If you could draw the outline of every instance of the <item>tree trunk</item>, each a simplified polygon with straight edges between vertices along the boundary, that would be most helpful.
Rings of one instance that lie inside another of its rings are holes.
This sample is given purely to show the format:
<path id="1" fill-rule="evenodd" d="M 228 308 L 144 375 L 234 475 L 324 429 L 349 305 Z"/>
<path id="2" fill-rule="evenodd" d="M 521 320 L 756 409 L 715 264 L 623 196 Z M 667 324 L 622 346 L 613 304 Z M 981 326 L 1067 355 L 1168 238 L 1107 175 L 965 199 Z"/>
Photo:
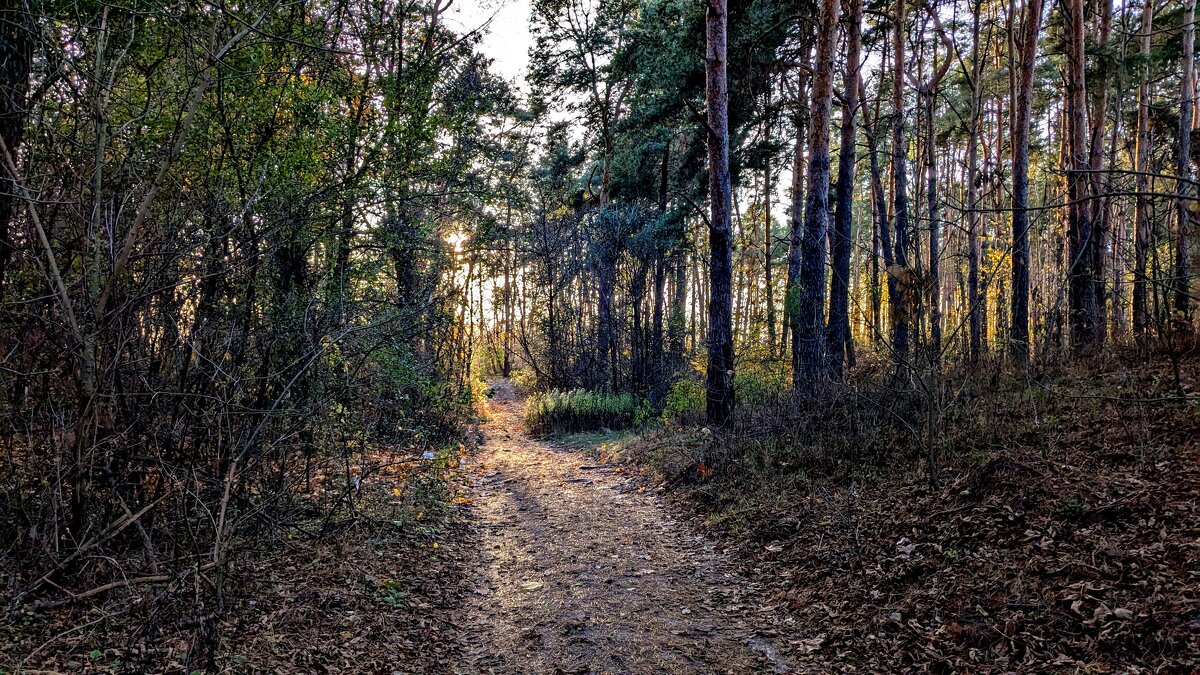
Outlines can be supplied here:
<path id="1" fill-rule="evenodd" d="M 889 268 L 889 276 L 894 278 L 911 276 L 907 261 L 908 239 L 908 199 L 906 166 L 907 160 L 907 146 L 905 138 L 903 83 L 905 70 L 905 0 L 900 0 L 896 5 L 893 34 L 892 131 L 892 158 L 893 208 L 895 227 L 894 263 Z M 902 289 L 898 288 L 897 301 L 893 304 L 892 349 L 898 375 L 904 376 L 906 372 L 909 347 L 909 329 L 911 304 Z"/>
<path id="2" fill-rule="evenodd" d="M 1107 70 L 1101 68 L 1096 86 L 1092 90 L 1093 104 L 1089 137 L 1089 164 L 1092 171 L 1089 177 L 1091 194 L 1097 198 L 1093 206 L 1092 263 L 1091 267 L 1095 289 L 1097 343 L 1103 342 L 1106 338 L 1107 318 L 1107 285 L 1105 269 L 1105 255 L 1111 228 L 1109 186 L 1109 174 L 1104 173 L 1105 125 L 1108 115 L 1109 91 L 1109 76 Z M 1099 5 L 1100 12 L 1099 47 L 1103 50 L 1108 49 L 1112 25 L 1112 0 L 1100 0 Z"/>
<path id="3" fill-rule="evenodd" d="M 1042 0 L 1026 0 L 1020 44 L 1019 71 L 1012 132 L 1013 172 L 1012 207 L 1013 211 L 1012 230 L 1013 245 L 1012 260 L 1010 347 L 1012 355 L 1018 367 L 1027 366 L 1029 356 L 1029 300 L 1028 187 L 1029 141 L 1034 68 L 1037 50 L 1037 39 L 1040 32 L 1042 9 Z"/>
<path id="4" fill-rule="evenodd" d="M 936 97 L 936 83 L 931 83 L 924 93 L 926 104 L 926 161 L 927 181 L 926 188 L 927 210 L 929 221 L 929 264 L 928 292 L 930 312 L 930 334 L 929 357 L 931 365 L 939 362 L 942 346 L 941 323 L 941 296 L 939 262 L 940 257 L 939 208 L 937 184 L 936 132 L 934 120 Z M 936 67 L 936 47 L 935 49 L 935 69 Z"/>
<path id="5" fill-rule="evenodd" d="M 981 0 L 976 0 L 973 14 L 972 33 L 971 92 L 970 114 L 967 156 L 967 184 L 968 250 L 967 297 L 969 326 L 968 359 L 971 364 L 979 362 L 982 342 L 982 318 L 980 309 L 984 300 L 980 295 L 979 275 L 980 255 L 979 237 L 981 224 L 981 215 L 979 211 L 979 196 L 980 180 L 978 160 L 982 99 L 982 61 L 979 47 Z"/>
<path id="6" fill-rule="evenodd" d="M 11 3 L 12 9 L 0 11 L 0 135 L 14 162 L 19 163 L 19 149 L 23 139 L 29 81 L 35 35 L 31 12 L 25 10 L 20 3 Z M 10 229 L 13 219 L 18 191 L 6 172 L 0 171 L 0 235 L 0 302 L 4 300 L 5 274 L 14 249 Z"/>
<path id="7" fill-rule="evenodd" d="M 1070 325 L 1070 342 L 1073 350 L 1090 354 L 1100 338 L 1099 311 L 1095 290 L 1094 257 L 1093 249 L 1096 245 L 1096 230 L 1090 194 L 1087 107 L 1085 60 L 1084 0 L 1069 0 L 1064 16 L 1067 39 L 1066 95 L 1069 157 L 1068 190 L 1068 281 Z"/>
<path id="8" fill-rule="evenodd" d="M 798 87 L 799 94 L 796 112 L 796 137 L 794 149 L 792 174 L 788 273 L 784 307 L 785 321 L 785 334 L 790 332 L 791 362 L 794 379 L 799 370 L 800 343 L 798 337 L 799 314 L 798 310 L 804 226 L 804 186 L 806 166 L 805 152 L 808 127 L 807 120 L 803 113 L 808 106 L 808 77 L 807 70 L 800 72 Z M 810 61 L 811 48 L 806 47 L 803 58 L 806 63 Z"/>
<path id="9" fill-rule="evenodd" d="M 862 0 L 847 0 L 846 13 L 846 58 L 843 84 L 845 95 L 841 122 L 838 175 L 836 190 L 836 211 L 832 237 L 832 274 L 830 291 L 828 347 L 830 375 L 834 380 L 841 380 L 851 337 L 849 321 L 849 302 L 851 237 L 853 216 L 852 205 L 855 181 L 857 115 L 859 103 L 859 76 L 861 41 Z"/>
<path id="10" fill-rule="evenodd" d="M 710 282 L 706 407 L 708 425 L 724 428 L 730 423 L 734 407 L 733 368 L 732 303 L 731 179 L 729 169 L 728 95 L 726 73 L 727 0 L 709 0 L 706 15 L 707 43 L 706 74 L 706 94 L 708 138 L 709 184 L 711 202 L 709 230 L 710 260 Z"/>
<path id="11" fill-rule="evenodd" d="M 1177 169 L 1177 221 L 1176 225 L 1174 314 L 1177 327 L 1190 329 L 1190 302 L 1188 272 L 1188 233 L 1192 207 L 1191 198 L 1193 187 L 1191 183 L 1191 137 L 1195 95 L 1194 82 L 1195 0 L 1185 0 L 1183 19 L 1183 69 L 1180 82 L 1180 109 L 1178 126 Z"/>
<path id="12" fill-rule="evenodd" d="M 767 334 L 768 354 L 773 357 L 776 353 L 776 317 L 773 288 L 773 246 L 771 204 L 771 179 L 770 160 L 768 159 L 764 167 L 763 213 L 764 227 L 763 234 L 765 301 L 765 314 L 767 326 Z"/>
<path id="13" fill-rule="evenodd" d="M 825 369 L 824 318 L 826 243 L 829 209 L 830 156 L 830 122 L 833 93 L 834 55 L 837 34 L 838 0 L 822 0 L 810 119 L 809 148 L 809 168 L 803 237 L 801 241 L 801 265 L 796 339 L 800 345 L 798 362 L 799 368 L 793 375 L 797 388 L 807 386 L 820 377 Z"/>
<path id="14" fill-rule="evenodd" d="M 652 398 L 657 402 L 664 389 L 666 368 L 664 362 L 664 310 L 666 287 L 666 250 L 659 250 L 654 263 L 654 278 L 652 354 L 652 371 L 650 379 Z M 663 156 L 661 160 L 658 211 L 660 228 L 664 227 L 667 207 L 670 148 L 669 141 L 663 144 Z"/>
<path id="15" fill-rule="evenodd" d="M 1147 193 L 1150 167 L 1149 94 L 1149 64 L 1154 13 L 1154 0 L 1145 0 L 1141 16 L 1140 51 L 1142 66 L 1138 92 L 1138 108 L 1135 169 L 1136 173 L 1136 193 L 1134 224 L 1135 230 L 1132 310 L 1135 339 L 1140 343 L 1146 339 L 1150 322 L 1147 294 L 1147 260 L 1151 240 L 1150 199 Z"/>

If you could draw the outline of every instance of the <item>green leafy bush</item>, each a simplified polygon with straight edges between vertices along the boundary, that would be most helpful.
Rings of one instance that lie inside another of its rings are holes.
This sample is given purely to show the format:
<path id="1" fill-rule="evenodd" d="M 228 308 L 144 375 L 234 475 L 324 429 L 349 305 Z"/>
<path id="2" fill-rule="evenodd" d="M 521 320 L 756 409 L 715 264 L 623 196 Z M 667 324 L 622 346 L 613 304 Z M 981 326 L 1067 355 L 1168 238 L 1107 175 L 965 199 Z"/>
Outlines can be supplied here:
<path id="1" fill-rule="evenodd" d="M 735 396 L 738 405 L 747 406 L 760 406 L 774 402 L 778 397 L 789 392 L 791 388 L 790 379 L 782 372 L 756 368 L 751 368 L 737 373 L 734 378 Z"/>
<path id="2" fill-rule="evenodd" d="M 669 421 L 683 421 L 703 414 L 705 407 L 705 388 L 702 382 L 692 379 L 683 379 L 674 383 L 668 392 L 664 401 L 663 418 Z"/>
<path id="3" fill-rule="evenodd" d="M 734 378 L 735 396 L 739 406 L 755 407 L 770 404 L 790 391 L 790 382 L 785 373 L 759 369 L 750 369 L 737 373 Z M 702 423 L 706 402 L 705 383 L 695 379 L 683 379 L 676 382 L 667 393 L 663 404 L 662 419 L 672 422 L 693 423 Z"/>
<path id="4" fill-rule="evenodd" d="M 617 429 L 633 426 L 638 422 L 639 412 L 645 415 L 645 409 L 631 393 L 614 394 L 606 392 L 577 389 L 569 391 L 554 390 L 529 397 L 526 403 L 526 423 L 531 432 L 538 434 L 587 431 L 604 428 Z"/>

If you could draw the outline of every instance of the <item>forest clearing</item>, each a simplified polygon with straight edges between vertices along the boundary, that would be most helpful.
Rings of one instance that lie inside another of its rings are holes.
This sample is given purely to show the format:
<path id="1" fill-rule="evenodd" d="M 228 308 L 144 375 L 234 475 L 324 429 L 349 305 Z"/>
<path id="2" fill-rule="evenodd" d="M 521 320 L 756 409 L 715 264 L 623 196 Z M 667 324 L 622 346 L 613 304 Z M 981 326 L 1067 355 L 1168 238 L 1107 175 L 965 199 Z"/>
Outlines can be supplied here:
<path id="1" fill-rule="evenodd" d="M 1195 0 L 127 0 L 0 1 L 0 673 L 1185 673 L 1200 672 L 1200 347 L 1197 316 L 1200 210 Z"/>

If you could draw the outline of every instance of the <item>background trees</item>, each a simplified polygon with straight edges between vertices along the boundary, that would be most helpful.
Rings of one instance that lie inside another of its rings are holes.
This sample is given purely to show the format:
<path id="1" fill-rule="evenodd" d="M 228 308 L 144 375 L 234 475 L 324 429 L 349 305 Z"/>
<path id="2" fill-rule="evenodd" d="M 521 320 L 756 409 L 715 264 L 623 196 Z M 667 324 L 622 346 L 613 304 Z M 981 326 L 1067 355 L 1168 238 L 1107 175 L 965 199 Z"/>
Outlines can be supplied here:
<path id="1" fill-rule="evenodd" d="M 986 361 L 1000 368 L 1058 359 L 1073 351 L 1094 354 L 1110 336 L 1118 345 L 1130 335 L 1193 330 L 1183 317 L 1190 233 L 1183 191 L 1191 165 L 1186 147 L 1192 122 L 1188 14 L 1183 10 L 1154 25 L 1155 8 L 1088 3 L 1056 5 L 948 0 L 934 5 L 894 4 L 885 11 L 868 5 L 860 22 L 857 7 L 770 2 L 733 3 L 729 10 L 729 160 L 732 191 L 730 288 L 736 381 L 794 376 L 798 386 L 843 376 L 851 347 L 866 344 L 861 366 L 888 360 L 901 383 L 942 366 Z M 555 38 L 559 55 L 605 48 L 592 77 L 543 59 L 539 81 L 579 84 L 578 185 L 584 195 L 602 176 L 607 202 L 578 200 L 578 218 L 611 225 L 590 232 L 579 253 L 605 263 L 583 269 L 571 298 L 583 339 L 603 342 L 609 370 L 653 373 L 647 377 L 604 380 L 622 391 L 659 391 L 689 374 L 688 366 L 638 370 L 646 309 L 677 301 L 686 348 L 701 373 L 715 356 L 696 349 L 716 329 L 710 309 L 725 291 L 723 262 L 708 257 L 725 245 L 704 240 L 716 225 L 705 204 L 723 202 L 699 150 L 718 115 L 701 100 L 702 22 L 698 10 L 669 1 L 628 5 L 575 4 L 575 13 L 603 26 L 604 40 L 560 31 Z M 653 237 L 639 239 L 623 220 L 591 216 L 618 203 L 660 213 Z M 672 264 L 638 266 L 634 241 L 654 241 L 649 250 Z M 629 285 L 606 281 L 613 254 L 628 261 Z M 792 359 L 779 359 L 779 339 L 793 342 Z M 782 297 L 783 324 L 776 332 L 774 298 Z M 1122 102 L 1136 87 L 1142 102 L 1136 108 Z M 595 101 L 616 101 L 617 112 L 602 113 Z M 596 95 L 617 81 L 623 96 Z M 790 238 L 773 225 L 791 217 Z M 599 381 L 576 376 L 570 386 Z"/>

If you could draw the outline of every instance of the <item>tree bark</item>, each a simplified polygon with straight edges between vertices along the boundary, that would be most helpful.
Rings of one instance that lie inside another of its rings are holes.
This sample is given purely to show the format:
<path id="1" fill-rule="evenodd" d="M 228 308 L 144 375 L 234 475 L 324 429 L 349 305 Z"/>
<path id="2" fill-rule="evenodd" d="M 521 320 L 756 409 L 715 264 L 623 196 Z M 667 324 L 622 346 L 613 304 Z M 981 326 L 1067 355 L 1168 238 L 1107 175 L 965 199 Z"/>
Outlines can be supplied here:
<path id="1" fill-rule="evenodd" d="M 1136 181 L 1136 195 L 1134 221 L 1135 230 L 1132 310 L 1135 339 L 1140 343 L 1146 339 L 1150 322 L 1147 293 L 1147 260 L 1151 241 L 1150 200 L 1147 194 L 1150 168 L 1149 91 L 1149 64 L 1154 13 L 1154 0 L 1145 0 L 1141 15 L 1140 52 L 1142 63 L 1138 93 L 1138 110 L 1135 159 Z"/>
<path id="2" fill-rule="evenodd" d="M 1029 256 L 1028 175 L 1030 122 L 1034 71 L 1042 14 L 1042 0 L 1026 0 L 1019 50 L 1019 71 L 1011 136 L 1013 158 L 1012 221 L 1012 262 L 1010 344 L 1011 353 L 1018 367 L 1027 366 L 1029 356 Z"/>
<path id="3" fill-rule="evenodd" d="M 889 268 L 889 276 L 895 278 L 901 275 L 910 275 L 907 261 L 908 235 L 907 146 L 905 135 L 903 85 L 905 69 L 905 0 L 899 0 L 896 5 L 896 12 L 893 28 L 893 71 L 892 94 L 892 165 L 894 226 L 895 231 L 894 262 Z M 897 374 L 902 376 L 906 373 L 909 348 L 909 304 L 898 284 L 894 284 L 897 288 L 897 301 L 893 303 L 892 348 Z"/>
<path id="4" fill-rule="evenodd" d="M 832 269 L 830 292 L 828 342 L 830 377 L 841 381 L 850 343 L 849 306 L 851 237 L 853 216 L 852 205 L 855 182 L 857 115 L 859 103 L 859 76 L 861 49 L 862 0 L 846 0 L 846 59 L 843 85 L 845 94 L 841 121 L 838 175 L 836 190 L 836 215 L 831 239 Z"/>
<path id="5" fill-rule="evenodd" d="M 1090 354 L 1100 339 L 1099 310 L 1096 296 L 1093 249 L 1096 245 L 1096 230 L 1091 201 L 1089 171 L 1091 167 L 1088 139 L 1084 19 L 1084 0 L 1069 0 L 1064 15 L 1067 43 L 1066 95 L 1069 157 L 1068 188 L 1068 284 L 1070 324 L 1070 342 L 1073 350 Z"/>
<path id="6" fill-rule="evenodd" d="M 18 3 L 13 3 L 10 9 L 0 11 L 0 137 L 16 163 L 24 133 L 28 89 L 36 27 L 33 23 L 32 14 Z M 0 178 L 0 303 L 4 300 L 5 278 L 13 247 L 10 229 L 14 214 L 18 192 L 14 177 Z"/>
<path id="7" fill-rule="evenodd" d="M 981 225 L 981 215 L 979 211 L 979 198 L 980 178 L 978 160 L 982 99 L 982 61 L 979 43 L 980 35 L 980 19 L 982 0 L 976 0 L 973 13 L 972 34 L 971 94 L 967 160 L 967 179 L 968 257 L 967 292 L 969 328 L 968 359 L 971 364 L 978 363 L 981 354 L 982 338 L 982 318 L 980 309 L 985 299 L 981 297 L 979 281 L 980 249 L 979 237 Z"/>
<path id="8" fill-rule="evenodd" d="M 714 427 L 724 427 L 730 424 L 734 407 L 733 370 L 732 300 L 731 179 L 729 169 L 728 95 L 726 72 L 727 10 L 726 0 L 708 0 L 706 16 L 707 47 L 706 70 L 706 88 L 710 205 L 709 241 L 710 251 L 710 283 L 706 403 L 707 423 Z"/>
<path id="9" fill-rule="evenodd" d="M 803 237 L 801 241 L 801 265 L 796 339 L 800 345 L 798 365 L 794 378 L 797 388 L 806 387 L 822 375 L 825 367 L 824 318 L 826 243 L 829 209 L 830 153 L 830 122 L 833 92 L 834 56 L 837 33 L 838 0 L 822 0 L 809 127 L 809 166 Z"/>
<path id="10" fill-rule="evenodd" d="M 1190 300 L 1188 272 L 1188 233 L 1191 216 L 1193 186 L 1191 182 L 1191 134 L 1195 102 L 1195 72 L 1194 53 L 1195 31 L 1195 0 L 1185 0 L 1183 19 L 1183 70 L 1180 81 L 1180 109 L 1178 125 L 1177 170 L 1177 213 L 1175 253 L 1175 272 L 1174 316 L 1177 327 L 1190 329 Z"/>
<path id="11" fill-rule="evenodd" d="M 787 283 L 784 306 L 785 322 L 785 335 L 790 333 L 791 363 L 794 378 L 799 369 L 800 343 L 798 339 L 799 314 L 798 310 L 804 227 L 804 189 L 806 170 L 805 154 L 806 150 L 808 126 L 805 110 L 808 106 L 808 74 L 806 69 L 799 74 L 797 107 L 795 114 L 797 128 L 794 148 L 791 193 L 790 228 Z M 811 47 L 806 47 L 803 58 L 807 65 L 810 60 Z"/>

